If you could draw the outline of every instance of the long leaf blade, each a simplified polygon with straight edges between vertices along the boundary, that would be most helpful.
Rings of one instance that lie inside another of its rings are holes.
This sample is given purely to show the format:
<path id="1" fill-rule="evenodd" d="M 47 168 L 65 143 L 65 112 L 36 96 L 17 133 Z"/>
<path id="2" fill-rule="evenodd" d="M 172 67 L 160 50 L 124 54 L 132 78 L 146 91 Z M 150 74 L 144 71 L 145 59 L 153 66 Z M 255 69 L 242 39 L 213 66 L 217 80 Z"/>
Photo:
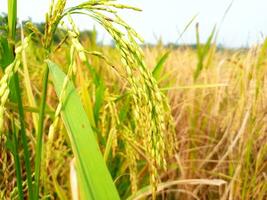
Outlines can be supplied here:
<path id="1" fill-rule="evenodd" d="M 157 80 L 159 80 L 159 79 L 161 75 L 161 73 L 163 70 L 164 65 L 170 53 L 169 51 L 165 53 L 159 60 L 154 68 L 152 73 L 154 78 Z"/>
<path id="2" fill-rule="evenodd" d="M 74 155 L 76 159 L 76 164 L 78 180 L 79 181 L 78 185 L 83 197 L 87 199 L 93 199 L 97 200 L 106 199 L 119 199 L 118 193 L 107 168 L 104 161 L 88 119 L 85 112 L 80 99 L 76 90 L 72 82 L 69 82 L 65 90 L 65 96 L 63 102 L 62 118 L 64 122 L 66 128 L 71 142 Z M 54 84 L 57 95 L 60 95 L 65 75 L 56 64 L 50 61 L 47 61 L 50 70 L 52 75 L 52 79 Z"/>

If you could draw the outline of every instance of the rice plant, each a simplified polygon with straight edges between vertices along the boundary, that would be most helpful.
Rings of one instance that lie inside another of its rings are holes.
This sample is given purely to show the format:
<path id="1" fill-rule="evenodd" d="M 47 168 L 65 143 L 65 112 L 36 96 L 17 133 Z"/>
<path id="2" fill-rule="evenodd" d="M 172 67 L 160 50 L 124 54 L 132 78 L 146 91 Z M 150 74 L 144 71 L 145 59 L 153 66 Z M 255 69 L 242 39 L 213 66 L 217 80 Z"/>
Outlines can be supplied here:
<path id="1" fill-rule="evenodd" d="M 111 0 L 85 1 L 72 7 L 67 7 L 67 0 L 52 0 L 49 10 L 44 16 L 45 22 L 42 28 L 29 21 L 17 24 L 17 0 L 8 0 L 8 10 L 7 21 L 1 21 L 0 38 L 0 168 L 0 199 L 175 199 L 267 199 L 266 161 L 266 59 L 267 39 L 263 44 L 247 50 L 217 50 L 215 42 L 215 27 L 204 45 L 201 41 L 198 24 L 196 28 L 197 49 L 166 47 L 159 43 L 156 47 L 139 47 L 144 39 L 117 14 L 120 9 L 139 13 L 140 9 Z M 84 36 L 76 26 L 75 15 L 81 15 L 101 25 L 113 39 L 115 46 L 97 45 L 95 30 Z"/>

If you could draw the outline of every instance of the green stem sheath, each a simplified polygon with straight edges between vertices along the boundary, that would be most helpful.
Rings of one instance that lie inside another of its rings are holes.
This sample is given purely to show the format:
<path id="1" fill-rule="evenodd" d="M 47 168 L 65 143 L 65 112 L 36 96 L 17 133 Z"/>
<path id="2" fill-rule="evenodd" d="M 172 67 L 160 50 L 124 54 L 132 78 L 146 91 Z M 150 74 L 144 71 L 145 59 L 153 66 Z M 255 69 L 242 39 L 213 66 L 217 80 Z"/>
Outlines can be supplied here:
<path id="1" fill-rule="evenodd" d="M 14 94 L 16 98 L 12 99 L 17 103 L 18 106 L 19 118 L 21 129 L 20 128 L 21 137 L 24 153 L 24 159 L 26 172 L 28 188 L 29 198 L 31 200 L 33 200 L 32 179 L 31 174 L 30 155 L 26 133 L 24 112 L 21 93 L 20 87 L 19 80 L 18 72 L 16 72 L 12 78 L 11 80 L 10 87 L 14 86 Z M 10 63 L 14 60 L 15 56 L 15 50 L 14 52 L 15 46 L 16 27 L 17 21 L 17 0 L 8 0 L 8 28 L 9 48 L 11 52 L 12 50 L 12 57 L 10 57 Z M 19 188 L 19 183 L 17 183 Z M 18 159 L 18 154 L 17 157 L 16 159 Z M 21 177 L 17 177 L 18 179 Z"/>
<path id="2" fill-rule="evenodd" d="M 40 178 L 40 170 L 41 162 L 42 148 L 43 130 L 45 114 L 45 110 L 47 93 L 48 82 L 49 70 L 47 65 L 46 65 L 44 73 L 42 93 L 41 102 L 41 106 L 39 112 L 39 117 L 37 135 L 37 142 L 36 146 L 35 169 L 35 191 L 34 195 L 35 199 L 38 199 L 39 192 Z"/>
<path id="3" fill-rule="evenodd" d="M 19 158 L 18 141 L 17 137 L 16 132 L 15 126 L 13 121 L 11 121 L 13 130 L 11 133 L 12 140 L 13 146 L 13 153 L 15 165 L 16 176 L 17 180 L 17 184 L 19 200 L 23 200 L 24 198 L 22 182 L 21 168 L 21 164 Z"/>
<path id="4" fill-rule="evenodd" d="M 32 177 L 30 159 L 30 154 L 27 140 L 25 124 L 24 118 L 25 119 L 24 111 L 22 101 L 21 93 L 19 85 L 19 80 L 18 73 L 17 71 L 14 75 L 14 80 L 16 97 L 18 106 L 19 118 L 21 128 L 20 133 L 21 131 L 22 146 L 23 144 L 24 154 L 24 158 L 26 171 L 28 188 L 29 195 L 29 199 L 32 200 L 33 200 L 33 194 Z"/>

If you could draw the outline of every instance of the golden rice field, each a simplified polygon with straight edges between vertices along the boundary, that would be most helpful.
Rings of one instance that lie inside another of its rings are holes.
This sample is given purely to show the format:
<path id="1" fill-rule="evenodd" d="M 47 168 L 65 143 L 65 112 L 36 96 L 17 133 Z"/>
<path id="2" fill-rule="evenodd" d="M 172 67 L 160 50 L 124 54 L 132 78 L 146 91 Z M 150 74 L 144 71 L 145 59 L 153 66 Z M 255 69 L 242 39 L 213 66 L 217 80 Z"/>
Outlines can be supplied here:
<path id="1" fill-rule="evenodd" d="M 119 9 L 139 10 L 128 6 L 119 4 L 115 1 L 88 1 L 71 8 L 65 8 L 66 0 L 55 0 L 47 14 L 43 32 L 30 22 L 24 24 L 23 31 L 16 27 L 16 0 L 9 0 L 8 21 L 6 29 L 0 32 L 0 149 L 0 199 L 17 199 L 106 200 L 120 199 L 135 200 L 139 199 L 224 200 L 267 200 L 267 40 L 262 44 L 246 49 L 220 49 L 215 46 L 214 31 L 206 43 L 197 42 L 196 46 L 166 47 L 160 43 L 155 46 L 139 45 L 139 36 L 129 25 L 116 15 L 115 11 Z M 96 41 L 96 32 L 86 35 L 79 32 L 71 16 L 78 13 L 84 14 L 100 23 L 114 39 L 115 46 L 99 45 Z M 64 17 L 69 24 L 61 24 Z M 59 43 L 54 40 L 56 33 L 59 38 Z"/>

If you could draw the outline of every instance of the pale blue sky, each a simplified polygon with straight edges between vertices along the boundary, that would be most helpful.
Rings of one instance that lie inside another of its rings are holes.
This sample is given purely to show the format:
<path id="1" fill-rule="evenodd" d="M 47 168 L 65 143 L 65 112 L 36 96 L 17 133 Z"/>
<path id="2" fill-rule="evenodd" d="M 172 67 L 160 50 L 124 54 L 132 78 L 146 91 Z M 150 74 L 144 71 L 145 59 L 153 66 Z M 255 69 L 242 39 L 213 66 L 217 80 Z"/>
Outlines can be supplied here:
<path id="1" fill-rule="evenodd" d="M 142 35 L 146 42 L 155 43 L 160 36 L 164 43 L 173 42 L 177 42 L 179 35 L 191 19 L 197 14 L 198 15 L 195 21 L 178 42 L 179 43 L 195 43 L 195 23 L 199 21 L 200 27 L 200 35 L 202 40 L 206 39 L 216 23 L 219 26 L 225 12 L 232 0 L 144 0 L 121 0 L 121 2 L 136 6 L 142 9 L 143 12 L 124 11 L 121 13 L 124 19 Z M 267 34 L 267 11 L 266 13 L 267 4 L 267 0 L 235 0 L 220 29 L 217 42 L 232 47 L 244 46 L 248 44 L 252 45 L 261 41 Z M 44 17 L 44 13 L 48 10 L 50 0 L 18 0 L 19 3 L 18 8 L 19 17 L 26 20 L 29 16 L 35 21 L 43 21 Z M 89 29 L 93 27 L 93 22 L 85 18 L 78 18 L 77 21 L 81 29 Z M 104 30 L 97 26 L 99 33 L 99 39 L 110 40 Z M 0 0 L 0 13 L 7 10 L 6 0 Z M 69 5 L 74 5 L 83 0 L 69 0 Z"/>

